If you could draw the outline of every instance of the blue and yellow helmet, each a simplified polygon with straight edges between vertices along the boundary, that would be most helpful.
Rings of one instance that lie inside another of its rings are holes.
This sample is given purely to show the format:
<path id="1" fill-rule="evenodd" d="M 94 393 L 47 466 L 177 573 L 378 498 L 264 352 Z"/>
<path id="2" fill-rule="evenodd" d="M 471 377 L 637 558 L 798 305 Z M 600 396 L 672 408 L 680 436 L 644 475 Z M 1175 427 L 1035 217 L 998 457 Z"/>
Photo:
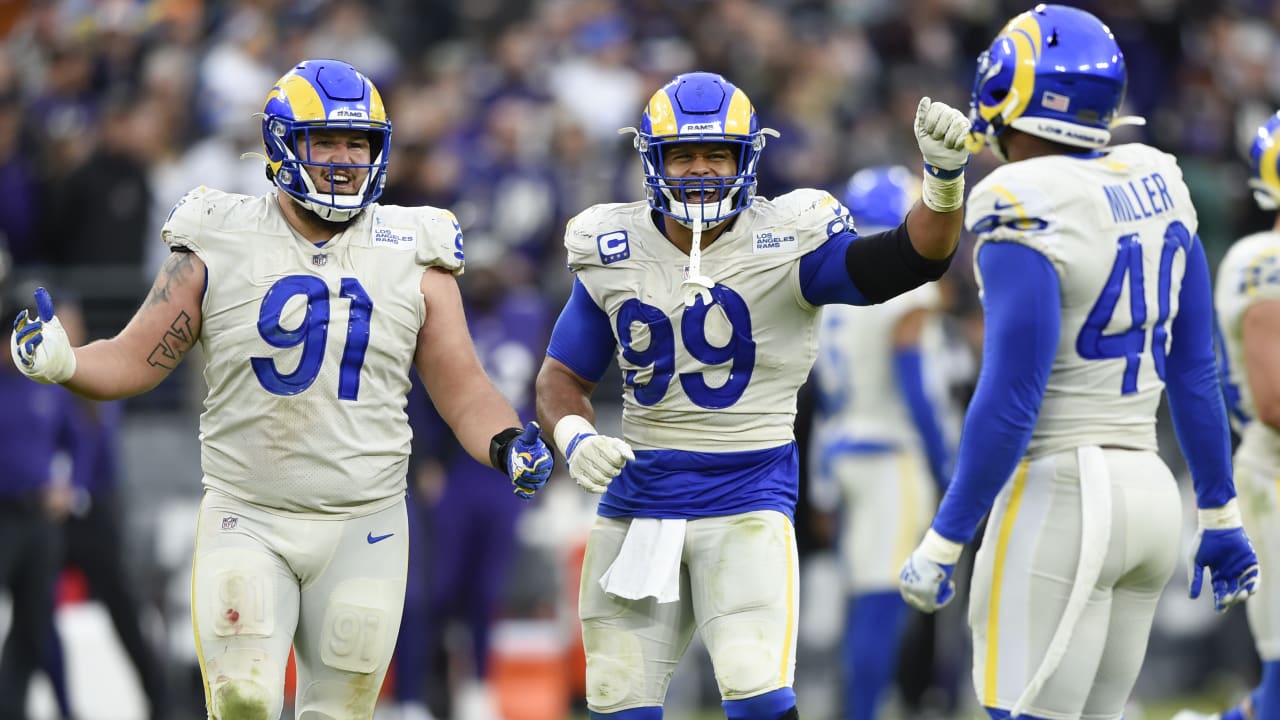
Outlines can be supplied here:
<path id="1" fill-rule="evenodd" d="M 920 177 L 902 165 L 885 165 L 865 168 L 855 173 L 847 182 L 842 195 L 842 200 L 856 224 L 859 234 L 864 235 L 894 228 L 900 225 L 919 196 L 920 188 Z"/>
<path id="2" fill-rule="evenodd" d="M 989 143 L 998 156 L 1002 151 L 994 137 L 1008 127 L 1059 143 L 1086 148 L 1099 148 L 1108 144 L 1126 90 L 1127 76 L 1124 57 L 1110 29 L 1091 13 L 1062 5 L 1042 4 L 1011 19 L 979 59 L 970 104 L 971 132 L 966 145 L 973 154 Z"/>
<path id="3" fill-rule="evenodd" d="M 677 76 L 653 94 L 644 111 L 639 128 L 623 128 L 620 132 L 635 132 L 634 145 L 642 157 L 647 201 L 652 208 L 688 226 L 698 219 L 704 227 L 717 225 L 749 207 L 756 193 L 758 164 L 767 135 L 777 136 L 776 131 L 761 127 L 755 110 L 745 93 L 720 75 L 706 72 L 691 72 Z M 671 178 L 665 173 L 664 148 L 674 143 L 726 143 L 734 146 L 737 162 L 736 174 L 727 177 Z M 694 202 L 709 195 L 715 198 L 714 202 Z"/>
<path id="4" fill-rule="evenodd" d="M 1261 209 L 1271 211 L 1280 210 L 1280 111 L 1273 115 L 1258 128 L 1251 145 L 1249 154 L 1251 171 L 1249 182 L 1255 201 Z"/>
<path id="5" fill-rule="evenodd" d="M 266 101 L 262 119 L 262 131 L 268 166 L 268 175 L 276 185 L 325 220 L 342 221 L 352 218 L 379 197 L 385 185 L 391 128 L 381 96 L 370 80 L 345 61 L 326 59 L 313 59 L 301 62 L 277 81 Z M 310 161 L 308 135 L 313 130 L 362 130 L 370 134 L 371 162 L 367 164 L 314 163 Z M 369 173 L 355 195 L 318 191 L 304 166 L 326 165 L 331 169 L 366 169 Z"/>

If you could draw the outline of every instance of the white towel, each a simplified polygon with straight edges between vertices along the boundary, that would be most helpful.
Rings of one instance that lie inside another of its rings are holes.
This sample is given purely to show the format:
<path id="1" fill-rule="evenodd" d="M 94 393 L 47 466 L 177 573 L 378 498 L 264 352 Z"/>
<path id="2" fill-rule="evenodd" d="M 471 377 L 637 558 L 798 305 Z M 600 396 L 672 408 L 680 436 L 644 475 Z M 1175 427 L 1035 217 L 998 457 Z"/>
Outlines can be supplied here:
<path id="1" fill-rule="evenodd" d="M 652 596 L 660 603 L 679 601 L 680 569 L 686 519 L 633 518 L 618 554 L 599 580 L 600 585 L 607 593 L 623 598 L 637 600 Z"/>

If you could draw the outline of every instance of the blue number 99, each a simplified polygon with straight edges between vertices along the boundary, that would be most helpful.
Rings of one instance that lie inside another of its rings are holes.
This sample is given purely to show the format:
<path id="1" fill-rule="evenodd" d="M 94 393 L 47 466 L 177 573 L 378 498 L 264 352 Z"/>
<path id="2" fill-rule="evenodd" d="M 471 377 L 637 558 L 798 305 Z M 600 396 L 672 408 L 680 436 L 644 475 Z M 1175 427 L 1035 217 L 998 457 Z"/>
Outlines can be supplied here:
<path id="1" fill-rule="evenodd" d="M 720 284 L 711 289 L 715 305 L 723 310 L 730 326 L 730 337 L 724 346 L 713 345 L 707 337 L 707 317 L 712 306 L 699 299 L 694 305 L 683 310 L 680 320 L 681 340 L 688 354 L 703 365 L 712 366 L 730 363 L 728 378 L 721 386 L 711 387 L 702 372 L 680 373 L 680 386 L 693 403 L 708 409 L 721 409 L 735 404 L 742 396 L 750 381 L 756 359 L 756 345 L 753 339 L 750 314 L 745 302 L 736 292 Z M 676 345 L 672 322 L 661 309 L 632 298 L 624 302 L 617 315 L 616 327 L 624 361 L 635 365 L 653 368 L 646 382 L 636 382 L 640 370 L 625 370 L 625 384 L 632 387 L 636 403 L 647 406 L 655 405 L 665 397 L 675 372 Z M 639 349 L 632 328 L 636 323 L 648 329 L 648 343 Z"/>

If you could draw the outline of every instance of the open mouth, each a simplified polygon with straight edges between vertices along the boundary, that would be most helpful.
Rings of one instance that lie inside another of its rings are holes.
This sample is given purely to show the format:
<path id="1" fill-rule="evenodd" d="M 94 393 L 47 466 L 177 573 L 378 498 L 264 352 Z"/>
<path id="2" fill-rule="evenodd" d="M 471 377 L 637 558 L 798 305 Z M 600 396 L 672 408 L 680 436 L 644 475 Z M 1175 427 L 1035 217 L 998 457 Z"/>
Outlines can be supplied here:
<path id="1" fill-rule="evenodd" d="M 323 173 L 323 182 L 329 186 L 329 191 L 336 194 L 353 194 L 357 191 L 354 182 L 354 176 L 349 172 L 341 170 L 334 170 L 336 171 Z"/>
<path id="2" fill-rule="evenodd" d="M 683 190 L 684 202 L 691 204 L 704 204 L 716 202 L 719 198 L 719 191 L 714 189 L 701 189 L 687 188 Z"/>

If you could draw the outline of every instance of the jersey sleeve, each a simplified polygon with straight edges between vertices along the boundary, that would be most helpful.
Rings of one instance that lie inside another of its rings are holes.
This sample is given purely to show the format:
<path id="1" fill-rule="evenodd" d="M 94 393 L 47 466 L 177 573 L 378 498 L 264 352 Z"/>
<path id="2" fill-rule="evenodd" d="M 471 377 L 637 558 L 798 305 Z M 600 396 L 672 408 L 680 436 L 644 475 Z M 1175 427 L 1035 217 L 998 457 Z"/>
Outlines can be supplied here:
<path id="1" fill-rule="evenodd" d="M 198 253 L 204 249 L 201 243 L 201 232 L 206 214 L 204 210 L 208 200 L 209 190 L 204 186 L 200 186 L 184 194 L 172 208 L 161 229 L 161 238 L 171 250 L 182 248 Z"/>
<path id="2" fill-rule="evenodd" d="M 414 208 L 416 236 L 415 261 L 421 266 L 442 268 L 456 276 L 462 274 L 464 266 L 463 234 L 458 221 L 453 213 L 447 210 L 429 207 Z"/>
<path id="3" fill-rule="evenodd" d="M 632 253 L 630 237 L 625 227 L 619 227 L 618 215 L 614 210 L 622 206 L 615 204 L 606 204 L 589 207 L 568 221 L 564 238 L 568 267 L 570 271 L 576 273 L 588 268 L 606 266 L 629 259 Z"/>
<path id="4" fill-rule="evenodd" d="M 974 253 L 975 258 L 982 243 L 996 241 L 1013 242 L 1028 246 L 1046 257 L 1060 275 L 1065 267 L 1063 249 L 1056 241 L 1056 232 L 1052 225 L 1057 203 L 1052 194 L 1043 191 L 1035 180 L 1024 173 L 1016 174 L 1017 170 L 1026 169 L 1002 166 L 973 188 L 967 203 L 965 227 L 978 238 Z"/>
<path id="5" fill-rule="evenodd" d="M 1058 277 L 1044 257 L 1014 245 L 999 245 L 990 247 L 976 259 L 980 273 L 986 274 L 991 290 L 983 295 L 985 329 L 982 366 L 975 391 L 964 421 L 954 474 L 941 502 L 931 527 L 945 538 L 967 544 L 1025 452 L 1037 422 L 1059 338 Z"/>
<path id="6" fill-rule="evenodd" d="M 797 251 L 802 255 L 819 248 L 832 238 L 843 233 L 855 233 L 853 220 L 847 208 L 827 191 L 815 189 L 799 189 L 778 197 L 774 203 L 784 215 L 790 215 L 794 218 L 789 224 L 796 228 L 798 246 Z"/>
<path id="7" fill-rule="evenodd" d="M 1256 254 L 1243 265 L 1238 278 L 1238 292 L 1245 300 L 1245 306 L 1261 301 L 1280 299 L 1280 243 Z"/>

